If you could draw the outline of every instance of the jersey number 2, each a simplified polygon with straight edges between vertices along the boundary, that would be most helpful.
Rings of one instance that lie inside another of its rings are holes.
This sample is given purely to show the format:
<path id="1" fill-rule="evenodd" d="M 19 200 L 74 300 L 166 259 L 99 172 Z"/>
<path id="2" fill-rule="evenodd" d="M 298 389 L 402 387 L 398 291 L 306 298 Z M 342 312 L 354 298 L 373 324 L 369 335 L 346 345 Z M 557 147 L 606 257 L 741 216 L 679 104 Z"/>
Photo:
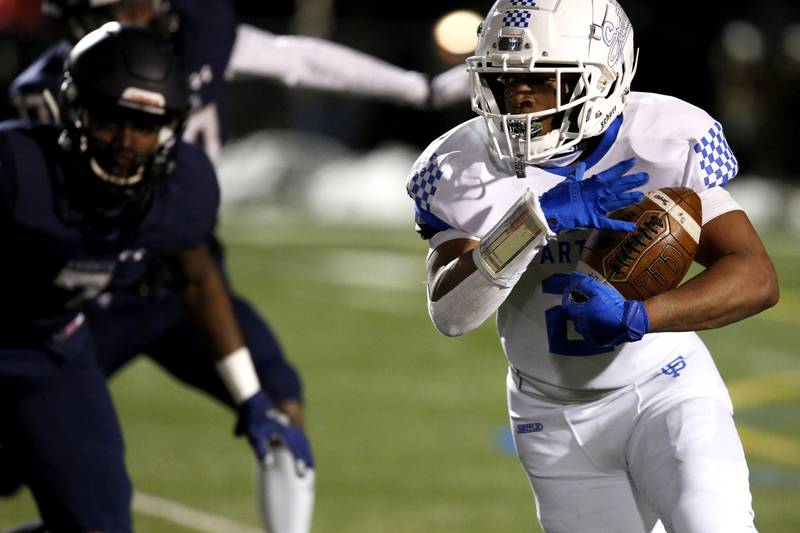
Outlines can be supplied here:
<path id="1" fill-rule="evenodd" d="M 615 349 L 607 346 L 598 346 L 583 339 L 568 339 L 568 328 L 570 321 L 566 312 L 561 305 L 549 308 L 545 312 L 549 346 L 549 351 L 555 354 L 569 356 L 588 356 L 611 352 Z M 544 294 L 561 295 L 567 287 L 569 276 L 565 274 L 555 274 L 543 280 L 542 289 Z"/>

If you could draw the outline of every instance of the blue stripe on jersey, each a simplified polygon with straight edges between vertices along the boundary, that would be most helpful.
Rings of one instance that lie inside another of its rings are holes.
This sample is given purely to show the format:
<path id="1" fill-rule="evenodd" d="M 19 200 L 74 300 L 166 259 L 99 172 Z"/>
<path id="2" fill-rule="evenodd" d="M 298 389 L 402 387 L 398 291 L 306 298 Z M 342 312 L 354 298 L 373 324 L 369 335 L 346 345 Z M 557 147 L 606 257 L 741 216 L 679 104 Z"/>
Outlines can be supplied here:
<path id="1" fill-rule="evenodd" d="M 623 121 L 623 115 L 619 115 L 611 124 L 603 134 L 598 145 L 592 153 L 587 158 L 582 161 L 586 166 L 587 171 L 604 157 L 613 145 L 617 137 Z M 538 167 L 541 169 L 553 174 L 565 177 L 573 173 L 578 163 L 562 167 Z"/>
<path id="2" fill-rule="evenodd" d="M 439 231 L 443 231 L 451 228 L 451 226 L 431 213 L 422 209 L 419 205 L 415 203 L 415 211 L 418 218 L 426 224 Z"/>

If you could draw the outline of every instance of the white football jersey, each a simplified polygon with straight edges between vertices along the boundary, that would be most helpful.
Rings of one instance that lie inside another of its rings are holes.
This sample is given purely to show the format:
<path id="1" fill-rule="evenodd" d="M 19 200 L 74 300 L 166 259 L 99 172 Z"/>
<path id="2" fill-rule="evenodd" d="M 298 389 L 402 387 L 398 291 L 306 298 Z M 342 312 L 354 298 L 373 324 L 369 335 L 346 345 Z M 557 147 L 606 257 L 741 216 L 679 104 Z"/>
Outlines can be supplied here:
<path id="1" fill-rule="evenodd" d="M 640 341 L 611 348 L 591 346 L 577 333 L 561 307 L 561 298 L 568 274 L 574 271 L 589 230 L 562 233 L 537 255 L 497 313 L 497 327 L 503 349 L 511 366 L 549 396 L 575 400 L 589 393 L 615 389 L 651 376 L 680 356 L 685 342 L 695 339 L 696 333 L 650 333 Z M 418 222 L 425 238 L 438 231 L 431 241 L 432 248 L 463 233 L 482 238 L 527 189 L 540 195 L 563 180 L 575 167 L 548 167 L 527 165 L 525 178 L 517 178 L 511 162 L 498 161 L 491 151 L 483 119 L 477 117 L 460 125 L 433 142 L 417 160 L 409 176 L 407 192 L 415 200 Z M 635 156 L 637 162 L 630 173 L 647 172 L 650 177 L 642 192 L 665 187 L 690 187 L 698 193 L 723 186 L 738 173 L 738 165 L 719 124 L 704 111 L 676 98 L 646 93 L 632 93 L 623 113 L 607 129 L 596 148 L 584 161 L 587 167 L 585 178 L 603 171 L 621 161 Z"/>

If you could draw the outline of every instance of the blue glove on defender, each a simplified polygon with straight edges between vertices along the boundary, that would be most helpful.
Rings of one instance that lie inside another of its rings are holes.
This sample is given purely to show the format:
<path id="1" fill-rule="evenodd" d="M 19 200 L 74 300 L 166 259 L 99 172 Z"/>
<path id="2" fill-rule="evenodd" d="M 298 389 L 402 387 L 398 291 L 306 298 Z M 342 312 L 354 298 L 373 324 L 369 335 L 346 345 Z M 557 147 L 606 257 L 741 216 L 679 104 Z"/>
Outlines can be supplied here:
<path id="1" fill-rule="evenodd" d="M 268 456 L 269 448 L 273 441 L 278 441 L 287 447 L 294 457 L 298 470 L 313 468 L 314 464 L 309 440 L 305 434 L 300 428 L 290 425 L 286 416 L 275 409 L 263 391 L 259 391 L 238 407 L 239 417 L 235 431 L 236 435 L 246 435 L 258 458 L 263 460 Z"/>

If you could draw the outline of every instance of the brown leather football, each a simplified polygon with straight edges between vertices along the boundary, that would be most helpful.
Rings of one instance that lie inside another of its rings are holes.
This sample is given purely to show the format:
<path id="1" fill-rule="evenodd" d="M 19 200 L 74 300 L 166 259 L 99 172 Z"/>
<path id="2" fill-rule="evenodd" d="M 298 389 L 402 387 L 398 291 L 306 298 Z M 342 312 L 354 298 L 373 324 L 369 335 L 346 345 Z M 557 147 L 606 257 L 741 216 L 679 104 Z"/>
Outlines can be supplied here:
<path id="1" fill-rule="evenodd" d="M 676 287 L 682 280 L 693 262 L 700 236 L 702 221 L 701 201 L 697 194 L 689 188 L 664 188 L 648 192 L 642 202 L 614 212 L 611 217 L 636 223 L 636 231 L 629 233 L 594 230 L 584 246 L 578 266 L 578 271 L 586 273 L 599 280 L 606 281 L 615 288 L 627 299 L 645 299 Z"/>

